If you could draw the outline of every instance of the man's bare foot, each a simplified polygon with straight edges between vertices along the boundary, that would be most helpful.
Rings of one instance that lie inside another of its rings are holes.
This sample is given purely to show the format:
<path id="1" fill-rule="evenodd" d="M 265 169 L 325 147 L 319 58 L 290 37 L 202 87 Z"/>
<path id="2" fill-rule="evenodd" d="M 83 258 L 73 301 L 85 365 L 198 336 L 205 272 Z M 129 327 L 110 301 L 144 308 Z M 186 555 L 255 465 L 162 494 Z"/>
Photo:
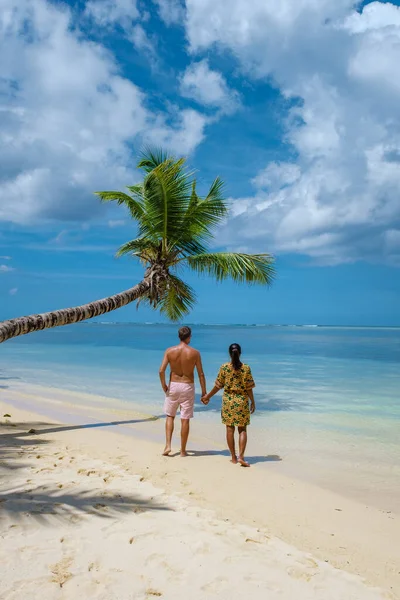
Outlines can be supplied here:
<path id="1" fill-rule="evenodd" d="M 189 454 L 185 451 L 181 451 L 180 454 L 181 457 L 187 457 L 188 455 Z"/>
<path id="2" fill-rule="evenodd" d="M 250 467 L 250 464 L 244 460 L 244 458 L 239 456 L 238 459 L 239 464 L 243 467 Z"/>
<path id="3" fill-rule="evenodd" d="M 230 461 L 231 463 L 236 464 L 238 463 L 238 460 L 236 456 L 232 456 L 231 460 Z"/>
<path id="4" fill-rule="evenodd" d="M 162 455 L 165 456 L 169 456 L 171 452 L 171 448 L 167 446 L 166 446 L 164 450 Z"/>

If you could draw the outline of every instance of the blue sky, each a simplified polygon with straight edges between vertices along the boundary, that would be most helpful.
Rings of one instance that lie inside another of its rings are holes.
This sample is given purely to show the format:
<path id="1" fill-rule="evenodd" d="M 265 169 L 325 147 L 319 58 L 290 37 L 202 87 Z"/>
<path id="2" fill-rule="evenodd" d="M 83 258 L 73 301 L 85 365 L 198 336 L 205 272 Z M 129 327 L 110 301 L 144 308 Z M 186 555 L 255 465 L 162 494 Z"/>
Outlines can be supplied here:
<path id="1" fill-rule="evenodd" d="M 146 144 L 162 145 L 188 157 L 203 190 L 218 174 L 226 181 L 226 195 L 232 207 L 230 219 L 216 234 L 216 247 L 255 252 L 270 251 L 277 257 L 278 279 L 271 290 L 221 285 L 186 274 L 199 299 L 190 322 L 297 323 L 400 325 L 400 115 L 400 11 L 398 2 L 354 2 L 350 0 L 217 0 L 98 0 L 94 1 L 3 0 L 0 31 L 0 81 L 0 319 L 83 303 L 127 288 L 141 278 L 141 268 L 130 259 L 116 260 L 113 252 L 136 232 L 122 208 L 101 206 L 91 192 L 97 189 L 118 189 L 139 180 L 135 165 L 139 151 Z M 155 321 L 159 315 L 132 306 L 106 317 L 110 320 Z"/>

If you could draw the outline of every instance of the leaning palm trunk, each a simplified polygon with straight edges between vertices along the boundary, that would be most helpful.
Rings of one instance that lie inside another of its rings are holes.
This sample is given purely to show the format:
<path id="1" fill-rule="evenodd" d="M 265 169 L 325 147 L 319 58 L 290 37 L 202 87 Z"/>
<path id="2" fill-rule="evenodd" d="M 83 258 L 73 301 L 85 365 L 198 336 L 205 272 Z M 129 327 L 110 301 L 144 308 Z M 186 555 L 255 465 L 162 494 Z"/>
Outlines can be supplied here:
<path id="1" fill-rule="evenodd" d="M 21 317 L 0 323 L 0 343 L 14 337 L 49 328 L 67 325 L 96 317 L 122 307 L 138 299 L 150 291 L 151 285 L 151 279 L 147 276 L 143 281 L 131 288 L 125 291 L 109 297 L 76 307 L 58 310 L 40 314 Z"/>
<path id="2" fill-rule="evenodd" d="M 146 172 L 143 183 L 127 187 L 131 194 L 115 191 L 96 192 L 103 202 L 114 201 L 127 207 L 132 218 L 137 224 L 139 237 L 124 244 L 118 252 L 118 256 L 129 254 L 140 261 L 146 269 L 143 281 L 131 289 L 111 297 L 81 306 L 42 314 L 23 317 L 0 323 L 0 343 L 17 336 L 48 328 L 75 323 L 107 313 L 137 300 L 159 309 L 162 314 L 175 323 L 188 314 L 195 302 L 195 292 L 178 275 L 180 268 L 185 267 L 201 275 L 208 275 L 218 281 L 223 281 L 229 278 L 238 283 L 271 285 L 275 274 L 273 257 L 268 254 L 249 254 L 234 252 L 208 252 L 208 244 L 212 238 L 212 229 L 226 217 L 228 210 L 221 193 L 223 184 L 219 178 L 215 179 L 204 199 L 197 195 L 195 182 L 185 168 L 183 159 L 177 160 L 160 151 L 148 151 L 137 165 Z"/>

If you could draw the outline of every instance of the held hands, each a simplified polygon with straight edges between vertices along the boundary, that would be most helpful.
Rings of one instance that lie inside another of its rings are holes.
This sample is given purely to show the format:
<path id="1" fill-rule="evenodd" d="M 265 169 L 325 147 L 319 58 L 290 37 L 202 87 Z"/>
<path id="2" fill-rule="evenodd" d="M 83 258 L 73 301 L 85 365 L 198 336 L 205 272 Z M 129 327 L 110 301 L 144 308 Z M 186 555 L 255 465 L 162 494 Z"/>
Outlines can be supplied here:
<path id="1" fill-rule="evenodd" d="M 205 394 L 201 397 L 201 401 L 204 405 L 208 405 L 208 404 L 210 400 L 209 394 L 205 393 L 207 394 Z"/>

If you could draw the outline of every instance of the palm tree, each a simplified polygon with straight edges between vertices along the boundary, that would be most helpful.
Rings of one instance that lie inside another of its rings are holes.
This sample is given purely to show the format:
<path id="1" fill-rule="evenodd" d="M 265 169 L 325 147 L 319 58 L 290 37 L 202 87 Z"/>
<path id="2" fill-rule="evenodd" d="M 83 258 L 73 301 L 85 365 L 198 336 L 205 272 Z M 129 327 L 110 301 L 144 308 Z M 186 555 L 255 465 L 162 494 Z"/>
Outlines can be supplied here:
<path id="1" fill-rule="evenodd" d="M 127 187 L 129 194 L 116 191 L 95 192 L 105 202 L 114 201 L 126 207 L 138 226 L 138 237 L 122 246 L 116 255 L 130 255 L 139 259 L 145 268 L 144 279 L 133 287 L 116 295 L 81 306 L 13 319 L 0 323 L 0 343 L 17 336 L 48 328 L 70 324 L 102 315 L 135 301 L 147 303 L 173 321 L 178 321 L 189 312 L 195 302 L 195 293 L 178 275 L 179 269 L 186 267 L 198 273 L 212 275 L 218 282 L 230 278 L 235 281 L 271 285 L 274 275 L 273 258 L 267 254 L 251 254 L 223 252 L 208 252 L 207 245 L 212 239 L 212 229 L 226 217 L 228 210 L 222 196 L 223 183 L 219 178 L 215 179 L 204 199 L 198 196 L 193 174 L 186 169 L 184 159 L 177 160 L 160 150 L 154 151 L 148 150 L 143 155 L 137 167 L 144 171 L 143 183 Z"/>

